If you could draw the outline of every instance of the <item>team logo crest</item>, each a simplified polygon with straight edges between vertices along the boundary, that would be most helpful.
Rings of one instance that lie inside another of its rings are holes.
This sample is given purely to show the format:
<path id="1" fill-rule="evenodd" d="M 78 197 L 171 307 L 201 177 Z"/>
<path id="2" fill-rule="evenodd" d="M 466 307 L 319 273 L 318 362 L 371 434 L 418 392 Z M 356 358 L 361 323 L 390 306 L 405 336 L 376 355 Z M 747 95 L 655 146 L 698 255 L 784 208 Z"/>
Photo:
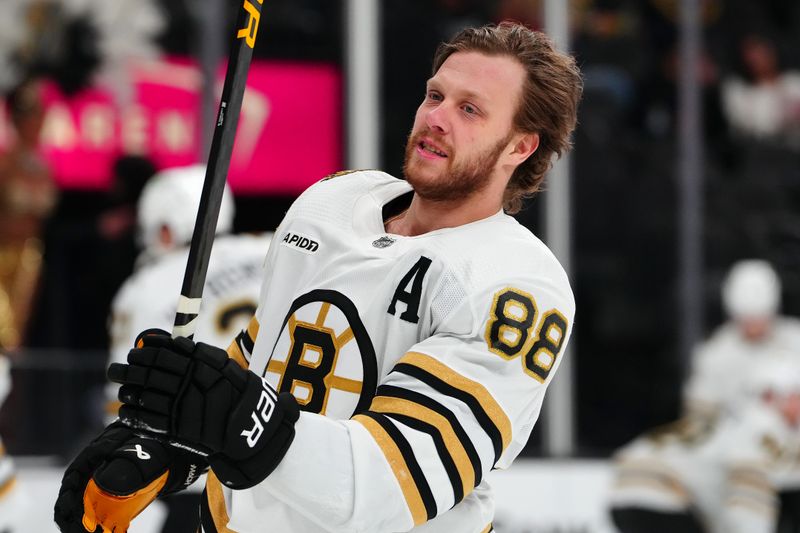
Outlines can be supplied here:
<path id="1" fill-rule="evenodd" d="M 292 304 L 264 375 L 273 385 L 277 381 L 277 392 L 291 392 L 305 410 L 341 418 L 346 418 L 357 412 L 367 409 L 377 387 L 377 362 L 372 342 L 354 305 L 347 297 L 337 291 L 325 290 L 315 290 L 300 297 Z"/>
<path id="2" fill-rule="evenodd" d="M 386 248 L 390 246 L 396 242 L 396 239 L 388 236 L 384 236 L 372 242 L 372 245 L 377 248 L 381 249 Z"/>

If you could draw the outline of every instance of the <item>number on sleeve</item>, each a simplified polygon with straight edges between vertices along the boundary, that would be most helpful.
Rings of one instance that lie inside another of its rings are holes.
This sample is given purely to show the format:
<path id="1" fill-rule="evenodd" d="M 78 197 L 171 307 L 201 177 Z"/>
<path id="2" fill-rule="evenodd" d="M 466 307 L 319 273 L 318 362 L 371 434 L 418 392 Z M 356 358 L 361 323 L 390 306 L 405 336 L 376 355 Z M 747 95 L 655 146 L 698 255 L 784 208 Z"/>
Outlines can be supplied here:
<path id="1" fill-rule="evenodd" d="M 552 309 L 543 314 L 535 336 L 530 335 L 537 320 L 538 309 L 533 296 L 517 289 L 508 288 L 496 293 L 485 334 L 485 339 L 490 351 L 508 360 L 512 359 L 522 354 L 521 360 L 524 371 L 540 382 L 545 382 L 564 345 L 568 326 L 567 319 L 557 309 Z"/>
<path id="2" fill-rule="evenodd" d="M 537 312 L 534 300 L 529 294 L 519 291 L 509 289 L 496 295 L 491 317 L 486 332 L 486 339 L 491 351 L 507 359 L 517 356 L 528 340 Z"/>

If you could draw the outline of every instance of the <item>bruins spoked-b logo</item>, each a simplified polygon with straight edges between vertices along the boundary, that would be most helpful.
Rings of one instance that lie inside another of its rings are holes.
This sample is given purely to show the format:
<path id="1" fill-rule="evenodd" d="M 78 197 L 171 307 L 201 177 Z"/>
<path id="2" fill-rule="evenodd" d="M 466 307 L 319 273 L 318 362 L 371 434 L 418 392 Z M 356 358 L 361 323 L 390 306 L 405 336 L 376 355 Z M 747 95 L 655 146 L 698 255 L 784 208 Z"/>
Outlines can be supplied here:
<path id="1" fill-rule="evenodd" d="M 277 391 L 292 393 L 304 410 L 344 418 L 367 408 L 375 392 L 377 384 L 377 365 L 373 345 L 353 303 L 340 292 L 329 290 L 315 290 L 300 297 L 291 305 L 264 376 L 274 383 L 273 378 L 277 377 Z"/>

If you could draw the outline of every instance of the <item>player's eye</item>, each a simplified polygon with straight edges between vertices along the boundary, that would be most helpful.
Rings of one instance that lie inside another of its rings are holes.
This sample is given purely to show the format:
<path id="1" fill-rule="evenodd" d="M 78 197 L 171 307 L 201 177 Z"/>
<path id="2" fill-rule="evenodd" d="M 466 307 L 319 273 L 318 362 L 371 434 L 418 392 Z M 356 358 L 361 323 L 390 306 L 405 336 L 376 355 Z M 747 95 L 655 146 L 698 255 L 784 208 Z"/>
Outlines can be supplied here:
<path id="1" fill-rule="evenodd" d="M 473 106 L 469 104 L 463 104 L 462 109 L 465 113 L 469 115 L 473 115 L 478 114 L 478 109 Z"/>
<path id="2" fill-rule="evenodd" d="M 443 98 L 441 94 L 435 91 L 428 91 L 426 95 L 426 99 L 438 102 L 443 100 Z"/>

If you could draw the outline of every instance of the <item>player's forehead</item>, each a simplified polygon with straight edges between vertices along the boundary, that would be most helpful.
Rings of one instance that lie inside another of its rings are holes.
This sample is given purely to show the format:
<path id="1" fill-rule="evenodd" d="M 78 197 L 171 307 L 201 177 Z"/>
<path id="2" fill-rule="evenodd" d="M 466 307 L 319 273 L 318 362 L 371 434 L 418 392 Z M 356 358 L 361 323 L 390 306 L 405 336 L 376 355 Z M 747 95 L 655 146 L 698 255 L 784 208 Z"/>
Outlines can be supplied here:
<path id="1" fill-rule="evenodd" d="M 460 51 L 452 54 L 444 61 L 439 69 L 428 81 L 428 88 L 447 90 L 487 102 L 504 101 L 519 101 L 512 97 L 517 97 L 521 94 L 526 74 L 523 65 L 515 58 L 509 55 L 489 54 L 478 51 Z"/>

